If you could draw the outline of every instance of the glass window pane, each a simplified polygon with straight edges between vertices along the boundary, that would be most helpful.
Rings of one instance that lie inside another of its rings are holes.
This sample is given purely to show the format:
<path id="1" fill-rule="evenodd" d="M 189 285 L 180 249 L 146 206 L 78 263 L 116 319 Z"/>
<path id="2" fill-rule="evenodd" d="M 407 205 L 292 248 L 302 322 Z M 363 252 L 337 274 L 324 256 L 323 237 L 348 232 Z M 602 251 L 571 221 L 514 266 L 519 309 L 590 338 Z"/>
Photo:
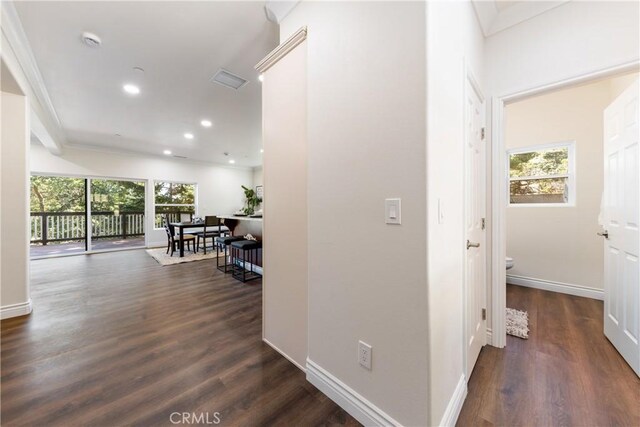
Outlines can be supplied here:
<path id="1" fill-rule="evenodd" d="M 170 222 L 180 222 L 183 215 L 189 215 L 191 219 L 195 213 L 195 206 L 156 206 L 155 211 L 155 228 L 161 228 L 164 226 L 163 221 L 163 216 L 167 214 Z"/>
<path id="2" fill-rule="evenodd" d="M 568 147 L 544 150 L 531 152 L 512 154 L 510 156 L 510 177 L 520 177 L 554 175 L 559 175 L 568 174 Z"/>
<path id="3" fill-rule="evenodd" d="M 167 182 L 155 182 L 155 204 L 195 204 L 195 184 L 186 184 Z"/>
<path id="4" fill-rule="evenodd" d="M 567 178 L 547 178 L 543 179 L 514 180 L 510 182 L 510 204 L 535 203 L 567 203 L 568 191 L 567 182 Z"/>

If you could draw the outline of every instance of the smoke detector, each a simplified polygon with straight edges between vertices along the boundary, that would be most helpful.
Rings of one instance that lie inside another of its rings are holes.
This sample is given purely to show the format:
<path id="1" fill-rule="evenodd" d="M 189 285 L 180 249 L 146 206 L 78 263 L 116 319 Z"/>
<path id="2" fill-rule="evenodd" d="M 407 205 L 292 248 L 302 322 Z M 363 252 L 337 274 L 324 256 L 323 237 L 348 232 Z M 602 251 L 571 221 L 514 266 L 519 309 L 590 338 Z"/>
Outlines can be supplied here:
<path id="1" fill-rule="evenodd" d="M 96 35 L 92 33 L 88 32 L 83 32 L 82 35 L 82 41 L 88 46 L 94 48 L 99 47 L 101 44 L 101 39 Z"/>

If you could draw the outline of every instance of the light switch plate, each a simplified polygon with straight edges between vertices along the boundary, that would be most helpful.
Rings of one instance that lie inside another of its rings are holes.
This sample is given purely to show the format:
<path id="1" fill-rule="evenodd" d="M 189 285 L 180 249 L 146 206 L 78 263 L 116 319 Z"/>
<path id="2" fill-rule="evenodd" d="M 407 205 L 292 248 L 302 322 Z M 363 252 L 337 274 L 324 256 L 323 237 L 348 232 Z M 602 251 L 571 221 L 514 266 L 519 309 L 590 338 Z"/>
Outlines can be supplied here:
<path id="1" fill-rule="evenodd" d="M 401 198 L 391 198 L 389 199 L 385 199 L 385 224 L 401 224 Z"/>

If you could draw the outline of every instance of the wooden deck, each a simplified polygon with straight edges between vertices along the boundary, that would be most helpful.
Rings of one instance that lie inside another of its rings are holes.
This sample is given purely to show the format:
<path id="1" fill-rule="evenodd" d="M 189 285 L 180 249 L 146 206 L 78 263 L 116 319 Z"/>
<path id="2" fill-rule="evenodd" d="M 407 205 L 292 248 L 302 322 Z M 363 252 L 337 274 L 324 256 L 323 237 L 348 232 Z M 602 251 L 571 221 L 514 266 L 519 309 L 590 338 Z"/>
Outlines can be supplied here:
<path id="1" fill-rule="evenodd" d="M 30 246 L 30 257 L 38 257 L 72 254 L 79 254 L 85 252 L 85 246 L 84 242 L 58 243 L 60 244 L 50 243 L 44 246 L 34 244 Z M 100 239 L 92 241 L 92 250 L 96 251 L 128 248 L 143 247 L 145 243 L 144 235 L 139 237 L 132 237 L 125 239 Z"/>

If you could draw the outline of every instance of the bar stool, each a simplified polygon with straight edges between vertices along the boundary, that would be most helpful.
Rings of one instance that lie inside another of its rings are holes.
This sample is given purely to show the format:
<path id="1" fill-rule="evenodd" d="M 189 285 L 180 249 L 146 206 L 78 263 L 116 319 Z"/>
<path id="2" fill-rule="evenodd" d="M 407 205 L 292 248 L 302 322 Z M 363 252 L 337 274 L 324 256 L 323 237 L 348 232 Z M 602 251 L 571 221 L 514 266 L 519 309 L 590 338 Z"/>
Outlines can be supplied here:
<path id="1" fill-rule="evenodd" d="M 262 242 L 250 240 L 242 240 L 240 241 L 235 241 L 231 243 L 231 252 L 232 274 L 235 279 L 245 282 L 262 277 L 262 275 L 254 271 L 255 262 L 258 260 L 258 250 L 262 248 Z M 246 265 L 248 259 L 251 266 L 249 272 L 247 272 Z M 237 260 L 241 252 L 242 254 L 242 265 Z"/>
<path id="2" fill-rule="evenodd" d="M 221 236 L 215 238 L 216 254 L 216 265 L 217 269 L 225 273 L 231 272 L 233 268 L 233 263 L 228 264 L 227 260 L 229 256 L 228 247 L 232 242 L 246 240 L 241 236 Z M 221 246 L 224 248 L 224 265 L 221 266 L 219 262 L 219 253 Z"/>

